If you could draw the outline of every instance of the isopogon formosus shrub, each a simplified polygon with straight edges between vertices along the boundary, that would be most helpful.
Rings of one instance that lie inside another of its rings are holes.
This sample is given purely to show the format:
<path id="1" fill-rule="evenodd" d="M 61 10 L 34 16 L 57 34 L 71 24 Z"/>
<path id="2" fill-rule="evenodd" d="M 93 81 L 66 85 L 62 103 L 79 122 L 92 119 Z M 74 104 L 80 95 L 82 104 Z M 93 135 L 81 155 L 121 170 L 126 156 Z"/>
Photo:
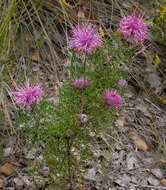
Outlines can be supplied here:
<path id="1" fill-rule="evenodd" d="M 116 114 L 123 105 L 125 88 L 127 86 L 126 77 L 126 73 L 120 65 L 128 66 L 132 51 L 128 44 L 118 37 L 109 39 L 103 42 L 97 26 L 89 23 L 90 24 L 81 24 L 72 29 L 71 36 L 69 39 L 69 46 L 72 50 L 72 55 L 70 69 L 70 77 L 64 83 L 60 89 L 59 98 L 59 102 L 57 106 L 53 105 L 44 99 L 42 102 L 43 92 L 41 85 L 31 87 L 28 80 L 25 87 L 18 88 L 13 94 L 17 105 L 21 107 L 18 113 L 18 123 L 21 127 L 20 130 L 25 131 L 27 144 L 39 149 L 44 158 L 33 165 L 33 171 L 44 166 L 50 167 L 50 171 L 49 175 L 55 183 L 68 181 L 70 183 L 79 178 L 85 169 L 87 160 L 94 158 L 93 151 L 90 144 L 102 134 L 111 131 Z M 130 31 L 127 35 L 131 43 L 132 35 L 136 34 Z M 129 24 L 131 29 L 135 22 Z M 125 27 L 122 27 L 121 32 L 123 33 Z M 134 26 L 132 30 L 137 30 Z M 138 42 L 137 40 L 132 43 Z M 142 38 L 140 38 L 142 43 Z"/>

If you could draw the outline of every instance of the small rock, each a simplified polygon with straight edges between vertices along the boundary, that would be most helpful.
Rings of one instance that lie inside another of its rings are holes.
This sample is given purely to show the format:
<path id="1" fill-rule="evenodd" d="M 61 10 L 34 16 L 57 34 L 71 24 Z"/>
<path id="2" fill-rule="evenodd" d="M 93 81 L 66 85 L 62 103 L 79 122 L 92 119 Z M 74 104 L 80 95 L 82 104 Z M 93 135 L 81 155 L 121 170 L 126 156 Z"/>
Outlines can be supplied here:
<path id="1" fill-rule="evenodd" d="M 15 190 L 15 188 L 13 187 L 10 187 L 6 188 L 6 190 Z"/>
<path id="2" fill-rule="evenodd" d="M 153 163 L 154 159 L 155 158 L 151 157 L 151 155 L 147 156 L 149 155 L 145 156 L 147 157 L 143 156 L 143 153 L 142 155 L 140 151 L 140 154 L 137 154 L 137 155 L 143 164 L 144 162 L 144 165 L 151 165 Z"/>
<path id="3" fill-rule="evenodd" d="M 161 78 L 159 76 L 158 77 L 156 73 L 152 73 L 148 75 L 147 80 L 153 89 L 154 88 L 155 88 L 155 92 L 157 93 L 161 91 Z"/>
<path id="4" fill-rule="evenodd" d="M 91 180 L 95 180 L 96 178 L 95 179 L 96 175 L 96 172 L 94 168 L 90 168 L 92 169 L 89 169 L 86 176 L 85 177 L 86 179 Z"/>
<path id="5" fill-rule="evenodd" d="M 7 143 L 6 141 L 6 147 L 13 147 L 14 144 L 16 144 L 17 140 L 15 136 L 10 136 L 7 140 L 6 138 Z"/>
<path id="6" fill-rule="evenodd" d="M 37 151 L 35 148 L 32 148 L 28 153 L 26 157 L 28 159 L 34 159 L 35 157 L 35 155 Z"/>
<path id="7" fill-rule="evenodd" d="M 34 176 L 34 180 L 37 184 L 41 184 L 45 183 L 44 180 L 45 179 L 41 176 Z"/>
<path id="8" fill-rule="evenodd" d="M 133 186 L 131 186 L 130 185 L 129 190 L 135 190 L 137 189 Z"/>
<path id="9" fill-rule="evenodd" d="M 124 3 L 122 0 L 122 6 L 126 8 L 127 9 L 131 8 L 130 7 L 129 3 L 128 3 L 124 1 Z"/>
<path id="10" fill-rule="evenodd" d="M 125 116 L 122 116 L 118 118 L 115 123 L 116 125 L 116 126 L 120 127 L 124 127 L 125 120 Z"/>
<path id="11" fill-rule="evenodd" d="M 38 159 L 41 163 L 44 159 L 43 155 L 40 155 L 37 159 Z"/>
<path id="12" fill-rule="evenodd" d="M 72 151 L 72 153 L 75 157 L 77 160 L 78 161 L 80 161 L 80 154 L 78 150 L 73 147 L 71 151 Z"/>
<path id="13" fill-rule="evenodd" d="M 132 153 L 128 154 L 126 162 L 127 162 L 127 166 L 128 170 L 131 170 L 138 167 L 138 161 L 136 157 L 132 154 L 130 154 Z"/>
<path id="14" fill-rule="evenodd" d="M 35 71 L 39 71 L 39 67 L 35 66 L 37 67 L 33 67 L 32 70 L 32 71 L 37 72 Z"/>
<path id="15" fill-rule="evenodd" d="M 56 105 L 58 102 L 58 98 L 54 97 L 50 97 L 52 98 L 49 98 L 46 100 L 52 104 Z"/>
<path id="16" fill-rule="evenodd" d="M 23 180 L 21 178 L 17 177 L 13 179 L 14 183 L 15 183 L 17 188 L 19 188 L 23 186 L 24 184 Z"/>
<path id="17" fill-rule="evenodd" d="M 161 180 L 160 183 L 161 185 L 166 186 L 166 178 L 165 178 Z"/>
<path id="18" fill-rule="evenodd" d="M 44 166 L 42 170 L 43 177 L 44 175 L 45 177 L 48 176 L 48 175 L 50 171 L 49 167 Z"/>
<path id="19" fill-rule="evenodd" d="M 88 116 L 85 114 L 79 114 L 78 117 L 81 123 L 87 123 L 88 121 Z"/>
<path id="20" fill-rule="evenodd" d="M 131 181 L 132 183 L 137 184 L 138 183 L 138 179 L 133 175 L 132 177 L 131 175 Z"/>
<path id="21" fill-rule="evenodd" d="M 95 135 L 95 133 L 90 131 L 89 135 L 92 137 L 96 136 Z"/>
<path id="22" fill-rule="evenodd" d="M 156 186 L 160 184 L 160 181 L 154 177 L 153 176 L 149 176 L 147 180 L 148 181 L 150 185 L 152 185 Z"/>
<path id="23" fill-rule="evenodd" d="M 137 106 L 136 104 L 136 109 L 144 113 L 145 116 L 150 117 L 151 117 L 151 116 L 146 105 L 144 104 L 138 104 Z"/>
<path id="24" fill-rule="evenodd" d="M 133 97 L 133 93 L 132 92 L 128 92 L 125 94 L 127 98 L 132 98 Z"/>
<path id="25" fill-rule="evenodd" d="M 124 158 L 126 154 L 127 153 L 123 150 L 122 149 L 119 153 L 119 159 L 122 163 L 124 159 Z"/>
<path id="26" fill-rule="evenodd" d="M 22 179 L 27 186 L 30 186 L 31 184 L 30 180 L 29 182 L 29 177 L 27 176 L 22 176 Z"/>
<path id="27" fill-rule="evenodd" d="M 54 78 L 55 80 L 55 75 L 50 74 L 49 76 L 48 74 L 48 78 L 52 81 Z"/>
<path id="28" fill-rule="evenodd" d="M 24 127 L 24 124 L 20 124 L 19 127 L 22 128 Z"/>
<path id="29" fill-rule="evenodd" d="M 118 152 L 114 152 L 113 154 L 112 152 L 111 159 L 114 160 L 118 160 L 119 159 L 119 155 Z"/>
<path id="30" fill-rule="evenodd" d="M 151 172 L 154 176 L 160 179 L 162 179 L 163 175 L 161 169 L 159 168 L 154 168 L 156 169 L 152 169 Z"/>
<path id="31" fill-rule="evenodd" d="M 123 187 L 127 187 L 125 186 L 128 185 L 131 180 L 130 176 L 126 175 L 125 173 L 123 176 L 119 176 L 119 179 L 116 179 L 115 182 L 116 183 L 121 186 Z"/>
<path id="32" fill-rule="evenodd" d="M 146 178 L 143 178 L 141 182 L 141 185 L 147 186 L 148 185 L 147 180 Z"/>
<path id="33" fill-rule="evenodd" d="M 2 156 L 7 157 L 12 153 L 13 149 L 10 147 L 6 148 L 4 150 L 4 155 Z"/>

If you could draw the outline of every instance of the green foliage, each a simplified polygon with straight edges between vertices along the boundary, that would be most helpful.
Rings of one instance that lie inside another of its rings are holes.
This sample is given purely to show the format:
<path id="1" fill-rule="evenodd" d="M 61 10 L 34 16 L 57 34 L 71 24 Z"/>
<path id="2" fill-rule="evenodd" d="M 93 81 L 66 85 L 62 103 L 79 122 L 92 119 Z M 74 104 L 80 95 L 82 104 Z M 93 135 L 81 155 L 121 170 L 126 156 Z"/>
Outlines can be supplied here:
<path id="1" fill-rule="evenodd" d="M 0 163 L 2 161 L 3 157 L 3 147 L 0 146 Z"/>
<path id="2" fill-rule="evenodd" d="M 0 54 L 4 53 L 4 49 L 8 49 L 10 45 L 9 46 L 13 30 L 13 27 L 11 27 L 12 23 L 12 19 L 15 15 L 15 14 L 17 11 L 16 1 L 14 0 L 9 3 L 7 2 L 3 3 L 5 2 L 0 2 L 1 10 L 0 27 Z"/>
<path id="3" fill-rule="evenodd" d="M 165 41 L 166 43 L 166 1 L 162 1 L 164 2 L 160 3 L 160 12 L 156 17 L 154 20 L 155 26 L 154 24 L 153 34 L 155 39 L 159 42 L 164 45 L 166 45 Z"/>
<path id="4" fill-rule="evenodd" d="M 101 49 L 93 56 L 83 55 L 73 55 L 70 71 L 72 72 L 71 77 L 66 80 L 59 93 L 59 102 L 57 106 L 53 105 L 47 101 L 44 101 L 39 105 L 34 106 L 31 110 L 26 111 L 21 109 L 18 113 L 18 118 L 17 125 L 22 126 L 21 131 L 25 131 L 28 146 L 40 148 L 41 149 L 46 161 L 47 165 L 56 171 L 52 175 L 56 176 L 56 183 L 59 181 L 64 181 L 68 179 L 76 179 L 81 176 L 80 171 L 85 170 L 85 160 L 93 158 L 93 151 L 90 147 L 90 144 L 102 134 L 110 132 L 113 127 L 113 122 L 116 117 L 117 110 L 119 109 L 110 107 L 104 102 L 103 97 L 105 88 L 117 90 L 122 97 L 124 92 L 125 91 L 118 89 L 118 81 L 122 78 L 127 78 L 126 74 L 123 70 L 123 67 L 127 65 L 131 55 L 132 51 L 124 44 L 117 39 L 111 39 L 105 43 L 105 47 Z M 92 85 L 84 89 L 77 89 L 72 84 L 73 79 L 77 77 L 83 77 L 87 76 L 93 81 Z M 80 121 L 79 114 L 86 114 L 88 118 L 88 122 L 84 123 Z M 43 165 L 38 163 L 35 166 L 37 170 Z"/>

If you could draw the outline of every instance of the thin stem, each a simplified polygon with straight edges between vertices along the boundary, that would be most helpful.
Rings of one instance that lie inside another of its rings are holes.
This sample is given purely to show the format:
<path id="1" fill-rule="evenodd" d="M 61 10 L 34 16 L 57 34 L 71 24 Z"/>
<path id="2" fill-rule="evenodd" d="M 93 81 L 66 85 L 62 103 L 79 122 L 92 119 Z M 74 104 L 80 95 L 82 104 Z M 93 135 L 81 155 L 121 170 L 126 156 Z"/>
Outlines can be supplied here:
<path id="1" fill-rule="evenodd" d="M 84 113 L 83 112 L 83 105 L 84 107 L 83 100 L 83 92 L 81 88 L 80 95 L 80 99 L 81 105 L 80 114 Z"/>
<path id="2" fill-rule="evenodd" d="M 83 54 L 83 63 L 82 63 L 84 66 L 84 74 L 86 70 L 86 54 L 87 53 Z"/>
<path id="3" fill-rule="evenodd" d="M 71 183 L 71 149 L 70 136 L 68 136 L 67 139 L 67 156 L 68 168 L 69 180 Z"/>
<path id="4" fill-rule="evenodd" d="M 73 49 L 72 54 L 71 62 L 70 67 L 70 73 L 73 79 L 73 73 L 74 75 L 73 71 L 73 67 L 74 57 L 75 53 Z"/>

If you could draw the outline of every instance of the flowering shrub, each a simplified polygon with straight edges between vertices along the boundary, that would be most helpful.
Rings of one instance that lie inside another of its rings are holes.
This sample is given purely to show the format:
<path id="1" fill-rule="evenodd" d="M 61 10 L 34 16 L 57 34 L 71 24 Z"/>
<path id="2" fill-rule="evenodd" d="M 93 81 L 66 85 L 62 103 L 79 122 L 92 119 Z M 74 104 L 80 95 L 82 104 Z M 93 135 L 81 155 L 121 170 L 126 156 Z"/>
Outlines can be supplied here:
<path id="1" fill-rule="evenodd" d="M 72 37 L 70 38 L 69 43 L 70 48 L 72 48 L 76 51 L 80 52 L 84 52 L 90 54 L 96 53 L 95 52 L 98 47 L 102 47 L 103 43 L 102 41 L 102 37 L 99 32 L 96 26 L 96 25 L 90 23 L 88 24 L 82 23 L 84 24 L 80 24 L 73 28 L 71 32 L 72 33 Z"/>
<path id="2" fill-rule="evenodd" d="M 71 36 L 69 39 L 69 47 L 75 51 L 80 53 L 78 59 L 77 54 L 73 54 L 71 61 L 75 67 L 71 69 L 73 73 L 64 83 L 60 90 L 58 105 L 54 105 L 48 101 L 42 101 L 44 93 L 40 84 L 31 88 L 28 79 L 24 87 L 17 88 L 13 95 L 16 104 L 22 108 L 17 113 L 18 115 L 16 125 L 18 130 L 23 131 L 27 144 L 32 146 L 39 150 L 44 159 L 40 162 L 37 158 L 33 167 L 41 167 L 46 166 L 51 169 L 47 171 L 53 171 L 49 176 L 51 178 L 51 183 L 61 181 L 71 183 L 75 180 L 78 182 L 80 176 L 80 171 L 86 171 L 86 160 L 95 157 L 93 147 L 90 146 L 91 143 L 97 142 L 98 137 L 103 138 L 105 133 L 110 132 L 114 127 L 113 122 L 116 117 L 117 110 L 113 107 L 120 108 L 124 100 L 122 100 L 125 89 L 120 90 L 126 86 L 125 82 L 119 80 L 126 77 L 126 73 L 117 64 L 121 62 L 127 65 L 131 56 L 131 49 L 118 39 L 114 39 L 114 35 L 110 40 L 106 41 L 103 30 L 96 25 L 91 23 L 76 25 L 71 31 Z M 37 31 L 37 34 L 42 34 L 41 31 L 44 31 L 44 36 L 51 37 L 50 41 L 52 38 L 49 31 L 51 24 L 55 24 L 56 20 L 63 20 L 68 17 L 64 11 L 75 8 L 78 4 L 81 7 L 80 1 L 71 5 L 71 1 L 61 0 L 61 5 L 66 5 L 56 9 L 56 7 L 49 9 L 48 3 L 40 5 L 39 9 L 35 9 L 36 5 L 34 3 L 32 8 L 33 18 L 29 17 L 29 11 L 26 11 L 26 5 L 24 5 L 25 11 L 23 11 L 27 17 L 26 21 L 20 17 L 21 22 L 16 23 L 13 27 L 21 26 L 16 37 L 20 35 L 21 30 L 28 39 L 27 30 L 21 27 L 25 26 L 31 34 L 35 34 L 35 41 L 40 42 L 35 44 L 37 46 L 41 43 L 36 36 L 36 31 L 31 31 L 38 22 L 39 29 L 41 24 L 42 30 Z M 144 22 L 142 15 L 137 16 L 134 12 L 131 16 L 123 17 L 118 31 L 122 33 L 127 41 L 138 44 L 144 40 L 147 36 L 149 24 Z M 16 44 L 13 38 L 14 31 L 11 27 L 12 22 L 17 18 L 19 14 L 9 14 L 11 17 L 5 17 L 4 27 L 2 21 L 1 41 L 9 44 L 1 50 L 2 54 L 11 52 L 8 46 L 12 47 Z M 50 10 L 48 16 L 52 14 L 52 10 L 55 9 L 56 16 L 44 25 L 45 17 L 41 20 L 41 16 L 42 6 Z M 10 2 L 1 4 L 10 4 L 10 13 L 20 9 L 20 3 L 14 2 L 12 7 Z M 34 46 L 33 39 L 26 40 L 30 45 L 30 51 Z M 41 189 L 52 189 L 47 182 L 46 186 L 38 188 Z M 38 172 L 36 173 L 35 169 L 39 170 L 39 168 L 32 168 L 33 174 L 39 176 Z M 84 64 L 78 66 L 78 62 L 83 60 Z M 5 13 L 9 8 L 4 8 Z M 5 58 L 3 63 L 8 62 Z M 23 41 L 21 37 L 18 42 Z M 103 45 L 102 36 L 105 42 Z M 29 9 L 29 0 L 27 7 Z M 12 39 L 13 43 L 9 43 Z M 14 55 L 18 53 L 14 51 Z M 22 51 L 18 55 L 22 55 Z M 33 110 L 31 108 L 34 103 Z M 27 23 L 30 19 L 30 24 Z M 74 89 L 78 88 L 82 90 Z M 34 105 L 40 103 L 39 105 Z"/>
<path id="3" fill-rule="evenodd" d="M 135 12 L 133 12 L 132 15 L 127 16 L 123 16 L 122 20 L 120 22 L 118 32 L 122 33 L 123 34 L 125 39 L 130 42 L 135 43 L 137 44 L 142 42 L 146 39 L 148 32 L 148 26 L 151 24 L 145 22 L 141 13 L 138 15 L 137 16 Z"/>
<path id="4" fill-rule="evenodd" d="M 34 147 L 40 148 L 44 158 L 43 163 L 39 162 L 32 168 L 32 172 L 35 171 L 44 166 L 53 168 L 55 172 L 50 176 L 55 182 L 55 178 L 60 183 L 66 180 L 72 182 L 81 176 L 80 171 L 86 171 L 85 161 L 90 158 L 96 159 L 94 153 L 90 145 L 106 132 L 110 132 L 114 126 L 113 121 L 115 120 L 117 111 L 123 103 L 122 97 L 125 89 L 121 90 L 119 87 L 119 80 L 126 77 L 126 73 L 119 67 L 118 63 L 122 62 L 127 65 L 132 52 L 123 42 L 113 38 L 114 37 L 102 44 L 101 36 L 96 30 L 96 26 L 91 24 L 87 25 L 78 25 L 74 34 L 79 38 L 75 40 L 71 39 L 70 44 L 75 50 L 85 52 L 82 54 L 72 54 L 71 62 L 72 74 L 64 83 L 59 93 L 59 100 L 58 105 L 54 106 L 46 100 L 41 102 L 39 106 L 34 106 L 33 109 L 25 110 L 18 114 L 19 125 L 24 126 L 24 129 L 29 136 L 25 138 L 28 144 Z M 43 93 L 44 92 L 35 90 L 38 87 L 30 88 L 29 83 L 28 81 L 25 88 L 19 88 L 19 93 L 30 91 L 30 97 L 33 97 L 31 101 L 26 97 L 24 102 L 29 102 L 24 104 L 19 104 L 23 107 L 27 108 L 31 107 L 32 103 L 36 103 L 41 100 Z M 113 47 L 119 42 L 120 52 Z M 78 61 L 82 62 L 83 59 L 85 64 L 79 64 Z M 81 37 L 85 35 L 85 43 Z M 105 48 L 99 48 L 97 52 L 96 48 L 102 46 Z M 113 63 L 110 66 L 110 57 Z M 98 33 L 93 36 L 94 31 Z M 123 87 L 127 84 L 121 84 Z M 85 30 L 85 34 L 81 32 Z M 92 55 L 88 55 L 96 52 L 96 53 Z M 80 33 L 77 36 L 76 32 Z"/>
<path id="5" fill-rule="evenodd" d="M 13 92 L 13 96 L 16 103 L 16 104 L 22 108 L 30 109 L 32 104 L 36 103 L 37 104 L 41 102 L 42 100 L 42 96 L 43 98 L 44 93 L 42 89 L 40 84 L 33 87 L 30 87 L 29 82 L 29 80 L 27 80 L 25 84 L 25 87 L 16 88 L 16 90 L 17 91 Z"/>

